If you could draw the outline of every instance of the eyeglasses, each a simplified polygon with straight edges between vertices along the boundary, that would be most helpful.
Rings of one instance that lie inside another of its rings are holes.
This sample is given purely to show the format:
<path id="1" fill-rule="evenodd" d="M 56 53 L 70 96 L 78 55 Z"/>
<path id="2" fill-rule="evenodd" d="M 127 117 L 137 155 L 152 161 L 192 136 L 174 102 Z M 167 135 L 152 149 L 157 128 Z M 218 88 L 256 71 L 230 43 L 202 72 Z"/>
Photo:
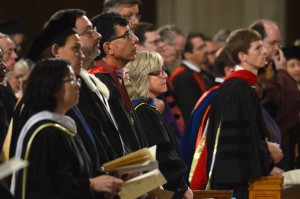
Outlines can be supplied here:
<path id="1" fill-rule="evenodd" d="M 112 41 L 115 40 L 123 38 L 126 39 L 131 39 L 133 35 L 133 32 L 131 31 L 126 31 L 123 35 L 115 37 Z"/>
<path id="2" fill-rule="evenodd" d="M 274 47 L 272 46 L 278 45 L 276 46 L 281 47 L 281 42 L 279 41 L 274 40 L 272 41 L 267 41 L 268 45 Z"/>
<path id="3" fill-rule="evenodd" d="M 73 87 L 77 86 L 80 87 L 81 87 L 81 79 L 79 78 L 72 78 L 74 79 L 69 79 L 61 81 L 64 83 L 70 82 Z"/>
<path id="4" fill-rule="evenodd" d="M 123 15 L 124 19 L 125 17 L 127 21 L 130 21 L 134 19 L 135 18 L 138 20 L 140 20 L 142 16 L 141 14 L 129 14 L 127 15 Z"/>
<path id="5" fill-rule="evenodd" d="M 13 48 L 11 48 L 3 52 L 3 56 L 6 55 L 9 57 L 14 53 L 15 53 L 15 49 Z"/>
<path id="6" fill-rule="evenodd" d="M 150 76 L 156 76 L 162 78 L 164 77 L 165 73 L 165 71 L 163 70 L 157 70 L 159 71 L 155 71 L 148 74 Z"/>
<path id="7" fill-rule="evenodd" d="M 97 28 L 96 27 L 92 27 L 94 28 L 88 30 L 87 32 L 80 34 L 78 35 L 81 36 L 85 36 L 85 35 L 89 37 L 94 38 L 97 32 Z"/>

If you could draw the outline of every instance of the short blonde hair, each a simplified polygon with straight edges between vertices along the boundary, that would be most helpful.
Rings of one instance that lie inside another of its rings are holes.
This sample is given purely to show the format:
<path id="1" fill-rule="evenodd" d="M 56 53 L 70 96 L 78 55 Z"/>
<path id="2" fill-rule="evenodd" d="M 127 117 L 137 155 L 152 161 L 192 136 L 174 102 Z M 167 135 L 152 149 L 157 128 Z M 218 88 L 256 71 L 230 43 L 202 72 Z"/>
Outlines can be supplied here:
<path id="1" fill-rule="evenodd" d="M 129 70 L 130 84 L 126 87 L 129 97 L 132 99 L 142 98 L 143 99 L 148 100 L 149 96 L 149 88 L 148 77 L 149 73 L 155 72 L 156 71 L 161 70 L 163 64 L 163 60 L 160 54 L 156 52 L 144 51 L 136 53 L 136 59 L 126 64 L 126 66 Z"/>

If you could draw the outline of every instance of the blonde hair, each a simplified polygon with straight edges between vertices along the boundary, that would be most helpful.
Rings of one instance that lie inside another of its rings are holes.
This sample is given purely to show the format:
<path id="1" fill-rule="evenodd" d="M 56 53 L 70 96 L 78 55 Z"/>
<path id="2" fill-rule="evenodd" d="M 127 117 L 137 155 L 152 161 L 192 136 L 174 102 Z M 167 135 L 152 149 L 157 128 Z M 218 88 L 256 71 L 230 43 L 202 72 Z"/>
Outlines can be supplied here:
<path id="1" fill-rule="evenodd" d="M 163 64 L 163 60 L 160 54 L 156 52 L 144 51 L 136 53 L 136 58 L 135 60 L 128 63 L 127 63 L 125 67 L 129 69 L 129 73 L 130 81 L 129 85 L 126 87 L 129 97 L 132 99 L 142 98 L 143 99 L 148 100 L 149 96 L 149 91 L 148 74 L 156 71 L 161 70 Z"/>

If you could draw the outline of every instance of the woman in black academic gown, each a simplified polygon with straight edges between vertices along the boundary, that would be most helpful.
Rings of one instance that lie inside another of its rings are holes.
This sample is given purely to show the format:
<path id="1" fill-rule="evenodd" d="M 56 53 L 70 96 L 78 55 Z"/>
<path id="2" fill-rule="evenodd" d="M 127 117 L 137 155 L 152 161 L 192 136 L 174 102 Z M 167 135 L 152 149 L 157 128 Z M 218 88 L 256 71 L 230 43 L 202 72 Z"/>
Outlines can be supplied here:
<path id="1" fill-rule="evenodd" d="M 167 91 L 166 80 L 168 76 L 162 69 L 163 61 L 161 56 L 155 52 L 138 52 L 134 61 L 128 63 L 126 66 L 129 70 L 130 84 L 126 87 L 143 129 L 149 146 L 157 145 L 157 159 L 159 163 L 159 168 L 167 180 L 167 184 L 164 185 L 164 188 L 175 192 L 173 198 L 179 199 L 184 198 L 193 199 L 193 194 L 184 181 L 184 177 L 186 170 L 186 166 L 180 158 L 178 154 L 178 144 L 175 135 L 165 121 L 160 112 L 158 112 L 154 104 L 154 101 L 157 96 Z"/>
<path id="2" fill-rule="evenodd" d="M 106 192 L 114 196 L 119 189 L 122 183 L 120 179 L 105 175 L 92 178 L 91 164 L 90 160 L 80 139 L 75 139 L 77 135 L 76 125 L 73 119 L 65 115 L 67 111 L 78 103 L 79 95 L 80 82 L 75 76 L 73 69 L 66 61 L 58 59 L 49 59 L 36 64 L 28 79 L 23 98 L 23 102 L 30 107 L 34 106 L 38 112 L 28 119 L 21 131 L 17 143 L 16 156 L 29 161 L 30 165 L 23 170 L 13 175 L 12 186 L 11 188 L 16 198 L 29 198 L 33 199 L 38 198 L 70 198 L 75 199 L 90 198 L 94 198 L 94 192 Z"/>
<path id="3" fill-rule="evenodd" d="M 58 57 L 69 61 L 73 69 L 76 76 L 79 76 L 81 72 L 84 56 L 82 52 L 82 45 L 80 37 L 74 28 L 76 17 L 68 13 L 66 13 L 59 18 L 53 19 L 48 21 L 44 29 L 34 39 L 28 53 L 28 58 L 35 62 L 44 59 Z M 82 140 L 92 163 L 93 176 L 99 175 L 101 172 L 101 165 L 106 162 L 115 158 L 106 138 L 103 134 L 103 122 L 98 120 L 95 123 L 93 119 L 94 126 L 91 126 L 90 118 L 86 117 L 78 106 L 75 106 L 65 114 L 74 119 L 77 126 L 78 133 Z M 21 99 L 16 108 L 13 120 L 12 135 L 10 150 L 10 156 L 14 156 L 16 143 L 19 133 L 25 122 L 32 114 L 36 113 L 35 107 L 28 107 Z M 80 89 L 80 102 L 82 105 L 84 99 L 89 98 L 81 91 L 86 91 L 87 87 L 84 79 L 82 79 L 82 86 Z M 92 112 L 90 108 L 84 111 Z"/>

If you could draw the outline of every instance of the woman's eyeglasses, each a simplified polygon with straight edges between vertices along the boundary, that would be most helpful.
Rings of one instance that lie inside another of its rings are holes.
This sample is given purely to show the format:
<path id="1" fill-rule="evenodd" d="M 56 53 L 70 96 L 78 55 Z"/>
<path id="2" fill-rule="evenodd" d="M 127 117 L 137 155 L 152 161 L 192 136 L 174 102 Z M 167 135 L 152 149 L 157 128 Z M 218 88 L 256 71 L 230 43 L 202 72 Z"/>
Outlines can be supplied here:
<path id="1" fill-rule="evenodd" d="M 72 86 L 76 87 L 74 86 L 76 86 L 80 87 L 81 85 L 81 79 L 79 78 L 75 78 L 71 79 L 63 80 L 63 83 L 70 82 Z"/>
<path id="2" fill-rule="evenodd" d="M 165 71 L 163 70 L 157 70 L 159 71 L 155 71 L 148 74 L 150 76 L 155 76 L 163 78 L 165 74 Z"/>

